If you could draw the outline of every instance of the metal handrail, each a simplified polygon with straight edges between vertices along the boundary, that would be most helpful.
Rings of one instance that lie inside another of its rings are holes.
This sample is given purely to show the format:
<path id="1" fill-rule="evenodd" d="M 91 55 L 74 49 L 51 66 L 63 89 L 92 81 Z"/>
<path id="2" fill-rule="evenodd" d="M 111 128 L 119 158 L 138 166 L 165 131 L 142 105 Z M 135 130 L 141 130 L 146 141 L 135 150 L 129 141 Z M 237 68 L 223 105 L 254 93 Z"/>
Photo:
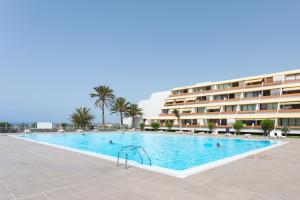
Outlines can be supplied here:
<path id="1" fill-rule="evenodd" d="M 117 163 L 117 167 L 119 166 L 120 154 L 121 153 L 125 151 L 126 151 L 125 154 L 126 155 L 125 158 L 125 168 L 128 169 L 128 155 L 131 151 L 135 150 L 139 156 L 141 160 L 142 165 L 143 163 L 143 159 L 139 151 L 139 149 L 141 149 L 147 157 L 149 162 L 150 167 L 152 164 L 152 162 L 149 155 L 148 154 L 142 146 L 130 145 L 127 146 L 125 146 L 121 148 L 118 152 Z"/>

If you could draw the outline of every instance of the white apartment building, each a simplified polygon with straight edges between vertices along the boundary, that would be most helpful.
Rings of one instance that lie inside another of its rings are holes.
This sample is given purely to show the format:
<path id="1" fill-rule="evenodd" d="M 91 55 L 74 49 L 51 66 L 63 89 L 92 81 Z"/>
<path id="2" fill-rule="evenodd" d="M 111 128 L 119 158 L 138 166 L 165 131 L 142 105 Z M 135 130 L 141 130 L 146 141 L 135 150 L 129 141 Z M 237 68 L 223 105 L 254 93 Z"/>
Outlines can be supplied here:
<path id="1" fill-rule="evenodd" d="M 245 125 L 243 132 L 261 132 L 260 125 L 261 120 L 266 119 L 274 120 L 276 129 L 286 125 L 291 129 L 291 133 L 300 133 L 300 69 L 295 70 L 255 76 L 216 82 L 203 83 L 176 88 L 169 91 L 169 96 L 164 92 L 156 96 L 156 100 L 155 107 L 151 108 L 151 99 L 148 100 L 147 104 L 139 105 L 146 110 L 151 110 L 152 114 L 144 116 L 144 120 L 147 126 L 153 121 L 157 121 L 161 124 L 161 129 L 165 129 L 165 122 L 172 121 L 174 125 L 173 130 L 178 129 L 178 121 L 173 113 L 174 109 L 180 110 L 182 128 L 185 130 L 207 131 L 207 124 L 211 122 L 215 123 L 218 131 L 230 131 L 233 123 L 237 120 L 242 121 Z M 159 113 L 155 117 L 152 113 Z"/>

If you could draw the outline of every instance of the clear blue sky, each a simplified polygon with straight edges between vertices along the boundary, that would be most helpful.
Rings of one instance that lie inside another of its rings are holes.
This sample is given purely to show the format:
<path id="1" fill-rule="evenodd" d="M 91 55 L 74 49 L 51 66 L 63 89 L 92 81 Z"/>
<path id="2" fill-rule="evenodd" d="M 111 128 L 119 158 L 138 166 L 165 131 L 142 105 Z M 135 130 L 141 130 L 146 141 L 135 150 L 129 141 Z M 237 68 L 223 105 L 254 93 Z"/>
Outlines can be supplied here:
<path id="1" fill-rule="evenodd" d="M 0 104 L 0 120 L 15 122 L 46 121 L 68 121 L 70 114 L 76 106 L 86 106 L 92 108 L 99 122 L 99 111 L 93 107 L 93 100 L 89 96 L 93 86 L 106 84 L 113 88 L 118 96 L 125 96 L 131 101 L 138 101 L 149 97 L 152 92 L 165 90 L 180 86 L 211 80 L 221 80 L 299 68 L 300 64 L 300 1 L 274 0 L 231 1 L 199 0 L 177 1 L 173 0 L 155 1 L 124 1 L 36 0 L 0 0 L 0 83 L 1 87 Z M 116 116 L 108 116 L 108 121 L 116 121 Z"/>

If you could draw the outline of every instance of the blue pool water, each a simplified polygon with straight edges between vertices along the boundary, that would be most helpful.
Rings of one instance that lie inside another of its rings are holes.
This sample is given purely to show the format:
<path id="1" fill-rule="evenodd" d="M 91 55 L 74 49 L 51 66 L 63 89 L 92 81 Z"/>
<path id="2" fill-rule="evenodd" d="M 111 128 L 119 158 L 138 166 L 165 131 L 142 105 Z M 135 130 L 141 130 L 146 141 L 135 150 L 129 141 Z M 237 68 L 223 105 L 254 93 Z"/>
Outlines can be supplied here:
<path id="1" fill-rule="evenodd" d="M 161 134 L 137 133 L 128 133 L 124 134 L 120 133 L 102 133 L 100 134 L 88 134 L 84 135 L 76 134 L 37 134 L 20 136 L 29 139 L 44 142 L 85 151 L 116 157 L 118 152 L 123 146 L 132 145 L 138 145 L 143 146 L 151 158 L 152 162 L 152 165 L 173 170 L 184 170 L 229 157 L 275 144 L 277 142 L 235 139 L 215 138 L 211 138 L 196 136 L 173 135 Z M 140 159 L 136 152 L 130 152 L 128 159 L 140 163 Z M 149 164 L 146 158 L 144 160 L 144 164 Z M 221 147 L 217 147 L 217 143 L 221 143 Z M 125 158 L 125 155 L 121 153 L 121 158 Z M 111 139 L 114 144 L 109 144 Z"/>

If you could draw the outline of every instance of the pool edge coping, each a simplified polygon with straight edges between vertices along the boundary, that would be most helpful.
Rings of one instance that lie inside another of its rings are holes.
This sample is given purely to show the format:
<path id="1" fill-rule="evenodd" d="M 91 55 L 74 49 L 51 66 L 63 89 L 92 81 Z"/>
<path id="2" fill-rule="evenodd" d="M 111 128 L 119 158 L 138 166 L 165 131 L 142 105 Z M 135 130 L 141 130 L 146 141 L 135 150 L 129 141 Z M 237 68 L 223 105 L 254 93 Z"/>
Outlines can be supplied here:
<path id="1" fill-rule="evenodd" d="M 249 156 L 257 154 L 262 152 L 268 150 L 281 146 L 288 143 L 288 141 L 275 141 L 278 143 L 268 146 L 253 150 L 240 154 L 214 161 L 197 166 L 184 170 L 174 170 L 156 166 L 152 166 L 144 165 L 137 163 L 138 162 L 128 160 L 128 164 L 132 167 L 148 170 L 154 172 L 179 178 L 185 178 L 192 175 L 203 172 L 207 170 L 222 166 Z M 53 144 L 46 142 L 38 141 L 26 138 L 21 137 L 16 135 L 9 135 L 9 137 L 17 138 L 22 140 L 44 145 L 69 151 L 102 159 L 114 162 L 117 162 L 117 158 L 115 157 L 93 152 L 81 150 L 69 147 L 65 147 L 60 145 Z M 125 163 L 125 159 L 120 159 L 120 163 Z M 229 139 L 228 137 L 223 139 Z M 234 139 L 240 139 L 239 137 Z M 273 139 L 268 141 L 274 141 Z"/>

